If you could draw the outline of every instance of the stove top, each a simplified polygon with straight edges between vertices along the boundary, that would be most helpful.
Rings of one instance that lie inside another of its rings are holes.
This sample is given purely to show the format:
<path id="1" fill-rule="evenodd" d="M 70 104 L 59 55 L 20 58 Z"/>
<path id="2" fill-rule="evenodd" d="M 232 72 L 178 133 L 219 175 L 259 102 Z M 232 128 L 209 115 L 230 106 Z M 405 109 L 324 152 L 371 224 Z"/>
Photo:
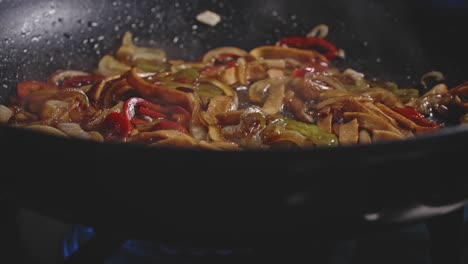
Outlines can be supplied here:
<path id="1" fill-rule="evenodd" d="M 327 252 L 325 262 L 331 264 L 365 264 L 369 263 L 390 264 L 431 264 L 430 251 L 430 241 L 428 231 L 425 225 L 419 224 L 393 231 L 377 233 L 345 241 L 337 241 L 332 244 L 323 245 L 312 238 L 308 241 L 290 241 L 292 245 L 302 245 L 289 248 L 280 247 L 276 248 L 246 248 L 240 249 L 218 248 L 185 248 L 164 244 L 133 240 L 126 241 L 106 258 L 105 263 L 110 264 L 171 263 L 175 264 L 184 263 L 251 263 L 264 263 L 278 260 L 287 263 L 314 263 L 315 256 Z M 95 235 L 93 228 L 77 225 L 68 225 L 40 216 L 28 211 L 23 211 L 18 215 L 22 247 L 31 261 L 26 263 L 60 263 L 85 246 Z M 468 224 L 468 207 L 465 211 L 465 219 Z M 466 258 L 463 263 L 468 263 L 468 258 Z M 467 236 L 464 242 L 468 242 Z M 468 246 L 466 252 L 468 257 Z"/>

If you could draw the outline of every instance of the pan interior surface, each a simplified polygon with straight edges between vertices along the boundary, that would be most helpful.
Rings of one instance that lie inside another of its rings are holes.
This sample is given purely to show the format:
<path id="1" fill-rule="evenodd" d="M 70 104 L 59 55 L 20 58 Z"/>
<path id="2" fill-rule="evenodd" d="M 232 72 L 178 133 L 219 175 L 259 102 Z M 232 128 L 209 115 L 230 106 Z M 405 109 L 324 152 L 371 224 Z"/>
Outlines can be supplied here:
<path id="1" fill-rule="evenodd" d="M 259 0 L 245 1 L 205 1 L 201 0 L 168 2 L 160 0 L 153 1 L 107 0 L 96 2 L 91 0 L 75 1 L 23 0 L 5 0 L 0 3 L 0 30 L 2 37 L 0 44 L 0 101 L 13 94 L 16 82 L 26 80 L 43 80 L 54 71 L 60 69 L 76 69 L 93 70 L 97 65 L 99 58 L 115 51 L 124 32 L 132 31 L 138 44 L 164 48 L 172 59 L 197 59 L 209 49 L 220 46 L 237 46 L 248 50 L 264 44 L 274 44 L 279 38 L 295 35 L 305 35 L 314 25 L 325 24 L 330 26 L 329 40 L 346 51 L 346 60 L 337 62 L 340 67 L 350 67 L 366 73 L 372 78 L 394 81 L 405 87 L 418 87 L 420 76 L 429 71 L 438 70 L 446 74 L 448 81 L 454 84 L 466 78 L 466 41 L 462 38 L 464 30 L 462 20 L 468 9 L 464 6 L 443 5 L 435 1 L 393 1 L 388 3 L 373 0 L 299 1 L 276 0 L 267 2 Z M 196 15 L 205 10 L 211 10 L 221 15 L 223 21 L 214 28 L 195 21 Z"/>

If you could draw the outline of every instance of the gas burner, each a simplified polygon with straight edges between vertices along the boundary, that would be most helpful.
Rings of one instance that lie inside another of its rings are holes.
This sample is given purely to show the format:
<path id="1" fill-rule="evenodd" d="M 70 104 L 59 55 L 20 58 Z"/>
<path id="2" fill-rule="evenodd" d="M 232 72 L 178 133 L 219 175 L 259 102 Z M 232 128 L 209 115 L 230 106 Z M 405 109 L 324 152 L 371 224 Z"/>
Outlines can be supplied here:
<path id="1" fill-rule="evenodd" d="M 235 249 L 221 248 L 204 248 L 180 247 L 158 243 L 152 243 L 147 241 L 137 240 L 128 240 L 123 243 L 121 247 L 116 250 L 116 254 L 136 257 L 151 261 L 157 261 L 163 258 L 171 257 L 182 258 L 229 258 L 241 256 L 249 256 L 254 250 L 250 248 Z M 63 252 L 64 259 L 68 259 L 96 236 L 96 234 L 93 228 L 79 225 L 76 225 L 71 228 L 69 232 L 65 234 Z"/>

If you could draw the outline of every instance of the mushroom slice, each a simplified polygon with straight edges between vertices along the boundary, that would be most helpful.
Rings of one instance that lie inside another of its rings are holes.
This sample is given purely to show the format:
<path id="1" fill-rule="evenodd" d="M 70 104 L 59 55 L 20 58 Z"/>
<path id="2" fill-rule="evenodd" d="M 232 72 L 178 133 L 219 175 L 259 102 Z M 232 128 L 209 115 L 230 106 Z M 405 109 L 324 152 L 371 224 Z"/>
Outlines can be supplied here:
<path id="1" fill-rule="evenodd" d="M 306 113 L 307 109 L 307 108 L 304 102 L 299 98 L 295 96 L 290 99 L 288 104 L 289 108 L 294 115 L 301 121 L 307 123 L 312 123 L 314 122 L 314 118 L 310 115 Z"/>
<path id="2" fill-rule="evenodd" d="M 430 126 L 432 127 L 421 126 L 417 124 L 411 120 L 400 114 L 394 111 L 385 105 L 377 102 L 376 106 L 380 108 L 383 112 L 389 116 L 394 119 L 400 124 L 416 132 L 417 133 L 424 133 L 433 131 L 438 130 L 442 127 L 438 126 Z"/>
<path id="3" fill-rule="evenodd" d="M 327 117 L 321 118 L 317 121 L 317 125 L 320 129 L 330 133 L 332 133 L 332 128 L 333 114 L 329 114 L 325 116 Z"/>
<path id="4" fill-rule="evenodd" d="M 343 95 L 345 96 L 334 97 L 336 98 L 331 98 L 321 102 L 317 105 L 317 109 L 321 110 L 327 107 L 338 107 L 343 105 L 353 96 L 349 95 Z"/>
<path id="5" fill-rule="evenodd" d="M 380 117 L 373 115 L 363 113 L 351 112 L 347 112 L 343 114 L 343 117 L 347 120 L 357 119 L 358 122 L 360 127 L 367 129 L 371 131 L 378 130 L 385 130 L 393 132 L 402 135 L 402 133 L 389 122 L 386 120 Z"/>
<path id="6" fill-rule="evenodd" d="M 344 108 L 347 112 L 359 112 L 367 114 L 373 115 L 376 113 L 370 109 L 367 104 L 363 103 L 358 100 L 357 100 L 354 98 L 350 98 L 350 99 Z"/>
<path id="7" fill-rule="evenodd" d="M 378 107 L 374 104 L 370 102 L 366 102 L 363 104 L 369 108 L 374 114 L 389 121 L 393 126 L 398 127 L 398 124 L 395 119 L 391 117 L 386 114 Z"/>
<path id="8" fill-rule="evenodd" d="M 235 111 L 231 111 L 223 113 L 217 114 L 216 117 L 218 121 L 218 124 L 224 127 L 225 126 L 233 126 L 238 125 L 241 121 L 241 115 L 246 111 L 244 110 L 237 110 Z"/>
<path id="9" fill-rule="evenodd" d="M 237 57 L 244 57 L 248 55 L 246 51 L 236 47 L 221 47 L 209 51 L 203 56 L 202 61 L 206 63 L 209 62 L 214 62 L 214 61 L 219 55 L 226 54 L 233 55 Z"/>
<path id="10" fill-rule="evenodd" d="M 324 56 L 317 52 L 309 50 L 305 50 L 293 48 L 289 48 L 276 46 L 261 46 L 250 51 L 250 54 L 257 59 L 280 59 L 291 58 L 299 61 L 304 63 L 306 62 L 310 62 L 318 60 L 321 61 L 328 61 Z"/>
<path id="11" fill-rule="evenodd" d="M 373 133 L 372 138 L 373 142 L 392 141 L 405 139 L 405 137 L 399 134 L 397 134 L 393 132 L 382 130 L 374 130 Z"/>
<path id="12" fill-rule="evenodd" d="M 339 140 L 340 144 L 345 145 L 350 145 L 355 144 L 358 142 L 359 138 L 359 124 L 357 120 L 358 119 L 353 119 L 353 120 L 347 123 L 340 125 L 339 130 Z"/>

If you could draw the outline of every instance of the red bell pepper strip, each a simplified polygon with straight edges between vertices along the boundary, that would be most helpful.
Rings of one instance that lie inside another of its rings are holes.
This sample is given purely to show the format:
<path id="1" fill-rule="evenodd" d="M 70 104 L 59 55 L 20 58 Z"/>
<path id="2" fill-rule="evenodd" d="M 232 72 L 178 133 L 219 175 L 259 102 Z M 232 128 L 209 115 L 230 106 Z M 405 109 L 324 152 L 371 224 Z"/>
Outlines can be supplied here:
<path id="1" fill-rule="evenodd" d="M 289 38 L 284 38 L 277 42 L 277 46 L 285 46 L 294 48 L 305 49 L 313 49 L 314 47 L 319 48 L 325 51 L 324 55 L 327 59 L 332 60 L 338 56 L 338 50 L 336 46 L 326 40 L 322 38 L 312 37 L 287 37 Z"/>
<path id="2" fill-rule="evenodd" d="M 41 90 L 58 90 L 58 88 L 54 85 L 48 83 L 36 81 L 25 81 L 17 84 L 17 95 L 19 99 L 22 99 L 34 92 Z"/>
<path id="3" fill-rule="evenodd" d="M 407 107 L 402 108 L 398 107 L 393 108 L 394 111 L 403 116 L 407 118 L 417 124 L 417 125 L 429 127 L 433 127 L 437 126 L 437 124 L 428 120 L 420 113 L 415 109 L 412 107 L 407 106 Z"/>
<path id="4" fill-rule="evenodd" d="M 64 79 L 60 87 L 61 89 L 70 88 L 77 88 L 95 83 L 104 79 L 104 77 L 97 75 L 91 75 L 87 76 L 78 76 L 67 78 Z"/>
<path id="5" fill-rule="evenodd" d="M 139 106 L 143 106 L 147 107 L 147 104 L 149 104 L 149 102 L 141 98 L 130 98 L 124 103 L 123 110 L 123 114 L 128 120 L 132 120 L 135 117 L 136 113 L 136 108 Z"/>
<path id="6" fill-rule="evenodd" d="M 178 106 L 172 106 L 168 108 L 168 111 L 170 112 L 165 113 L 171 116 L 171 120 L 175 121 L 187 128 L 190 126 L 191 115 L 187 110 L 182 107 Z"/>
<path id="7" fill-rule="evenodd" d="M 152 130 L 156 131 L 161 130 L 173 130 L 178 131 L 185 134 L 189 135 L 189 133 L 186 128 L 183 127 L 183 126 L 176 122 L 170 121 L 162 121 L 153 126 Z"/>
<path id="8" fill-rule="evenodd" d="M 131 134 L 133 127 L 129 119 L 128 119 L 122 114 L 114 112 L 108 115 L 105 120 L 104 123 L 105 128 L 111 130 L 111 132 L 115 132 L 116 131 L 120 136 L 125 138 L 129 136 Z"/>
<path id="9" fill-rule="evenodd" d="M 330 69 L 328 65 L 329 64 L 323 63 L 325 62 L 322 62 L 318 63 L 307 63 L 305 67 L 293 70 L 293 76 L 296 77 L 303 77 L 308 73 L 317 73 L 324 72 Z"/>
<path id="10" fill-rule="evenodd" d="M 138 111 L 139 114 L 145 116 L 146 116 L 157 119 L 165 119 L 166 117 L 167 116 L 163 114 L 145 107 L 140 107 Z"/>
<path id="11" fill-rule="evenodd" d="M 123 112 L 124 116 L 126 116 L 128 120 L 132 120 L 136 114 L 136 108 L 139 107 L 138 114 L 142 111 L 147 114 L 152 114 L 156 118 L 160 115 L 165 116 L 161 118 L 167 118 L 167 117 L 182 124 L 183 126 L 188 127 L 190 123 L 191 115 L 189 112 L 182 107 L 178 106 L 163 106 L 151 103 L 141 98 L 129 98 L 125 103 L 123 107 Z M 153 116 L 147 115 L 151 117 Z"/>

